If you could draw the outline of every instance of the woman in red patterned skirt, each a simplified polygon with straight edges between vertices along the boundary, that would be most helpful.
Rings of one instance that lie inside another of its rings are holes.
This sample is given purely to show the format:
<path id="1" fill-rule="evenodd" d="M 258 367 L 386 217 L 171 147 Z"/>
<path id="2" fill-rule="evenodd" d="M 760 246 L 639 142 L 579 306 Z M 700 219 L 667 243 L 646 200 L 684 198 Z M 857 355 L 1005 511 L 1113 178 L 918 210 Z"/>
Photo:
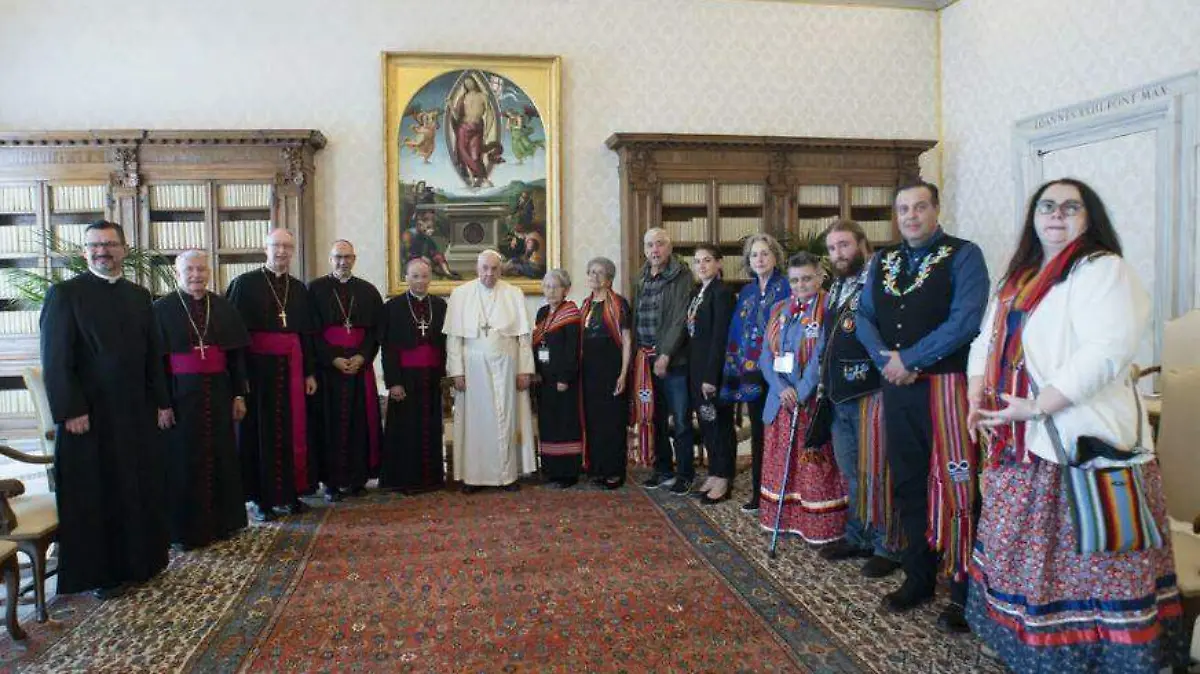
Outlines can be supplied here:
<path id="1" fill-rule="evenodd" d="M 760 524 L 772 531 L 781 502 L 780 532 L 796 534 L 811 544 L 824 544 L 840 539 L 844 534 L 848 505 L 846 485 L 836 465 L 830 444 L 814 448 L 803 447 L 808 422 L 815 409 L 815 392 L 819 378 L 819 364 L 812 359 L 822 335 L 822 321 L 825 315 L 825 293 L 820 290 L 823 274 L 818 258 L 803 251 L 789 258 L 787 276 L 793 295 L 772 307 L 759 366 L 769 387 L 762 420 L 766 425 L 762 483 L 760 497 Z M 792 460 L 785 476 L 789 452 Z"/>
<path id="2" fill-rule="evenodd" d="M 1129 376 L 1129 367 L 1150 325 L 1150 301 L 1133 268 L 1121 258 L 1121 245 L 1099 196 L 1077 180 L 1061 179 L 1042 185 L 1030 199 L 1021 240 L 971 349 L 968 370 L 971 431 L 986 440 L 982 511 L 971 567 L 967 617 L 973 631 L 1015 672 L 1157 674 L 1162 668 L 1185 664 L 1182 609 L 1172 556 L 1160 469 L 1154 458 L 1148 424 Z M 1098 448 L 1097 440 L 1109 447 L 1102 454 L 1108 466 L 1133 468 L 1120 485 L 1140 483 L 1143 508 L 1117 509 L 1121 527 L 1098 527 L 1092 517 L 1073 517 L 1071 499 L 1064 487 L 1064 459 L 1075 464 L 1089 459 L 1081 450 Z M 1092 544 L 1092 535 L 1102 531 L 1129 535 L 1127 546 Z"/>

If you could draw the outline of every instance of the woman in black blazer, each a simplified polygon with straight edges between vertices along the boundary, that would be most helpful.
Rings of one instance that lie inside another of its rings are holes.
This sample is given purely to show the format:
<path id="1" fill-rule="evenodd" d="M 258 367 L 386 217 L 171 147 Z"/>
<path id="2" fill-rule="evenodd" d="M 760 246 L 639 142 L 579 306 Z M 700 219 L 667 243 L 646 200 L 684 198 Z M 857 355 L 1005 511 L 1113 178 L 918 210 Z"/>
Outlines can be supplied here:
<path id="1" fill-rule="evenodd" d="M 721 251 L 708 243 L 695 247 L 693 270 L 700 283 L 693 289 L 687 312 L 689 387 L 692 405 L 699 420 L 702 438 L 708 454 L 709 476 L 697 491 L 693 492 L 705 504 L 714 504 L 730 498 L 736 449 L 732 406 L 718 400 L 726 347 L 726 341 L 734 305 L 733 293 L 721 280 Z"/>

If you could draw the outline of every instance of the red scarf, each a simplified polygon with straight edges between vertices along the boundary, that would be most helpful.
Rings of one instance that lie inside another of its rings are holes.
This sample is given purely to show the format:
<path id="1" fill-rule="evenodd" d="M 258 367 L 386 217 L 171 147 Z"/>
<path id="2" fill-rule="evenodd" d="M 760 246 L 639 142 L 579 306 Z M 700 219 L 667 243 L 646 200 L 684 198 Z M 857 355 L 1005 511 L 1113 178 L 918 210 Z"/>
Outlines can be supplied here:
<path id="1" fill-rule="evenodd" d="M 547 316 L 536 325 L 532 333 L 532 342 L 535 346 L 541 343 L 547 334 L 572 324 L 580 324 L 582 315 L 576 304 L 570 300 L 564 300 L 557 309 L 547 312 Z"/>
<path id="2" fill-rule="evenodd" d="M 1082 244 L 1078 239 L 1061 251 L 1041 270 L 1033 268 L 1023 270 L 1008 278 L 998 294 L 997 307 L 992 325 L 992 336 L 985 376 L 983 408 L 988 409 L 1000 409 L 1006 405 L 1000 397 L 1003 392 L 1023 398 L 1031 394 L 1022 341 L 1024 327 L 1030 315 L 1059 280 L 1068 262 Z M 1030 458 L 1025 445 L 1025 422 L 995 426 L 988 458 L 989 464 L 995 464 L 1003 450 L 1011 445 L 1019 462 L 1028 462 Z M 1007 319 L 1011 311 L 1022 311 L 1024 316 L 1011 332 Z"/>
<path id="3" fill-rule="evenodd" d="M 621 302 L 617 301 L 617 297 L 611 290 L 607 290 L 605 298 L 602 303 L 602 320 L 612 340 L 619 348 L 622 344 L 621 328 L 622 312 Z M 583 302 L 581 310 L 585 324 L 590 321 L 590 314 L 593 303 L 593 296 L 589 295 Z"/>
<path id="4" fill-rule="evenodd" d="M 824 320 L 826 308 L 826 292 L 822 290 L 804 302 L 793 297 L 788 301 L 780 301 L 772 310 L 767 324 L 764 344 L 774 354 L 780 354 L 783 325 L 799 315 L 803 329 L 797 352 L 797 365 L 802 368 L 812 354 L 821 338 L 820 334 L 811 338 L 807 336 L 807 325 L 814 323 L 821 325 Z M 812 308 L 812 316 L 807 315 Z"/>

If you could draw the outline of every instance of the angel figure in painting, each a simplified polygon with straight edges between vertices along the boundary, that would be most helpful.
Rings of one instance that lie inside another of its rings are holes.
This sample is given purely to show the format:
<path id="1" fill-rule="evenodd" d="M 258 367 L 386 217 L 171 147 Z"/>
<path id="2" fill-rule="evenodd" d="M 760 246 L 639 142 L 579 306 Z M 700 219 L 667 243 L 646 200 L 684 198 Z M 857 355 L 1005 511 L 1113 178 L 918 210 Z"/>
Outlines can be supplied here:
<path id="1" fill-rule="evenodd" d="M 516 159 L 518 165 L 523 164 L 525 159 L 533 157 L 538 148 L 545 148 L 545 140 L 530 138 L 535 129 L 530 124 L 531 119 L 538 117 L 536 109 L 531 106 L 524 106 L 524 110 L 508 109 L 504 111 L 505 125 L 510 131 L 512 152 Z"/>
<path id="2" fill-rule="evenodd" d="M 440 126 L 439 121 L 442 111 L 438 109 L 421 110 L 419 106 L 411 109 L 408 114 L 416 121 L 410 125 L 413 135 L 405 137 L 402 142 L 405 147 L 410 149 L 415 154 L 423 158 L 424 163 L 430 164 L 430 159 L 436 148 L 436 133 Z"/>
<path id="3" fill-rule="evenodd" d="M 498 107 L 480 71 L 464 71 L 448 96 L 446 110 L 448 120 L 446 137 L 451 149 L 450 155 L 457 172 L 468 186 L 473 188 L 494 186 L 489 176 L 496 165 L 505 161 L 502 156 L 503 148 L 500 139 Z"/>

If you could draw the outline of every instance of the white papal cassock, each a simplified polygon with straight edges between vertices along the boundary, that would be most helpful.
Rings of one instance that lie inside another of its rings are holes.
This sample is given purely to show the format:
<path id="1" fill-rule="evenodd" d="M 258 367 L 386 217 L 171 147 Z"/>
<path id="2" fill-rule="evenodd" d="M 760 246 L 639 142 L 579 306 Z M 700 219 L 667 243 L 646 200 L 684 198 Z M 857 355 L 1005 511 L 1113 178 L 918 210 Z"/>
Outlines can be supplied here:
<path id="1" fill-rule="evenodd" d="M 522 291 L 501 280 L 491 290 L 476 279 L 460 286 L 450 294 L 444 328 L 447 337 L 447 375 L 465 377 L 466 391 L 455 391 L 454 422 L 454 477 L 468 485 L 483 486 L 503 486 L 536 469 L 532 415 L 528 391 L 518 391 L 515 384 L 518 373 L 532 375 L 535 371 L 530 343 L 531 329 Z"/>

